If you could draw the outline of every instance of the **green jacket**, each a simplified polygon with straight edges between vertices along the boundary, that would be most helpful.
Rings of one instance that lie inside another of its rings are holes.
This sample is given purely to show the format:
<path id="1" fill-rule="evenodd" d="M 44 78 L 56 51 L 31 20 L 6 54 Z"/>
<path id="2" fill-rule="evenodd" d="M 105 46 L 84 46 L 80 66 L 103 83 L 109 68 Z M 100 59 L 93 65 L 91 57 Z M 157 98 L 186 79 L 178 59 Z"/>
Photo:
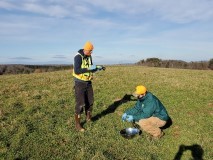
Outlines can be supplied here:
<path id="1" fill-rule="evenodd" d="M 169 118 L 168 114 L 165 108 L 158 98 L 151 93 L 152 92 L 147 92 L 147 94 L 145 96 L 138 100 L 134 107 L 127 109 L 125 113 L 128 115 L 132 115 L 134 120 L 137 121 L 139 121 L 140 119 L 144 119 L 154 116 L 152 117 L 157 117 L 162 120 L 167 121 Z"/>

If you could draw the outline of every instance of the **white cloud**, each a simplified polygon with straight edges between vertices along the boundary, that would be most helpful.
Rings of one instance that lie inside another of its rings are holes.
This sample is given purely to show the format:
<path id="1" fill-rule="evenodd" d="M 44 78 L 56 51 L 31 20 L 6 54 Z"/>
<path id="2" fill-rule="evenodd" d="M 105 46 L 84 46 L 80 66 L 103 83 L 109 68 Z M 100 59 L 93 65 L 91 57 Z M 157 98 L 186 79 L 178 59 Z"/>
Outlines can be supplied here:
<path id="1" fill-rule="evenodd" d="M 69 10 L 59 5 L 51 5 L 43 6 L 39 4 L 29 3 L 25 3 L 27 4 L 22 4 L 24 5 L 20 7 L 23 8 L 24 11 L 32 12 L 35 13 L 42 14 L 54 17 L 65 17 L 71 15 Z"/>
<path id="2" fill-rule="evenodd" d="M 167 3 L 163 4 L 158 10 L 157 8 L 158 11 L 161 15 L 163 19 L 169 20 L 173 22 L 181 23 L 185 23 L 195 21 L 204 20 L 212 20 L 213 18 L 213 13 L 212 9 L 213 5 L 213 1 L 205 0 L 181 0 L 177 1 L 167 1 Z"/>
<path id="3" fill-rule="evenodd" d="M 1 14 L 0 17 L 0 54 L 7 54 L 14 57 L 23 57 L 35 54 L 39 56 L 34 59 L 44 61 L 52 58 L 58 53 L 65 55 L 76 51 L 81 48 L 86 40 L 91 40 L 95 45 L 95 55 L 98 60 L 114 62 L 116 58 L 125 62 L 128 60 L 132 62 L 138 59 L 138 56 L 152 56 L 169 57 L 169 53 L 174 53 L 181 57 L 186 57 L 187 54 L 192 52 L 198 54 L 205 53 L 206 57 L 210 57 L 210 53 L 213 49 L 211 44 L 213 35 L 212 29 L 213 25 L 213 1 L 203 0 L 182 0 L 176 1 L 172 0 L 168 1 L 158 0 L 134 0 L 130 1 L 124 0 L 109 0 L 105 1 L 95 0 L 83 0 L 79 1 L 73 0 L 68 1 L 66 0 L 21 0 L 17 1 L 11 0 L 1 0 L 0 5 Z M 69 59 L 70 62 L 74 56 L 74 52 Z M 43 57 L 51 53 L 54 53 L 51 56 Z M 114 56 L 120 54 L 122 54 L 115 58 Z"/>
<path id="4" fill-rule="evenodd" d="M 11 3 L 7 1 L 0 1 L 0 8 L 6 9 L 9 10 L 15 8 L 14 4 Z"/>
<path id="5" fill-rule="evenodd" d="M 126 15 L 131 15 L 140 16 L 142 17 L 136 17 L 142 19 L 148 15 L 146 14 L 152 14 L 153 17 L 157 17 L 161 19 L 166 20 L 173 22 L 180 23 L 186 23 L 199 20 L 212 20 L 213 18 L 213 1 L 205 0 L 178 0 L 180 1 L 174 0 L 167 1 L 163 0 L 131 0 L 133 1 L 125 0 L 115 0 L 117 1 L 111 0 L 106 1 L 92 0 L 94 1 L 87 0 L 87 2 L 104 9 L 109 12 L 118 13 Z"/>
<path id="6" fill-rule="evenodd" d="M 194 21 L 205 20 L 213 20 L 213 1 L 205 0 L 172 0 L 168 1 L 160 0 L 131 0 L 133 1 L 125 0 L 109 0 L 105 1 L 95 0 L 86 0 L 78 1 L 70 0 L 72 1 L 62 0 L 48 0 L 44 1 L 36 0 L 19 0 L 19 2 L 15 2 L 10 0 L 5 0 L 0 2 L 0 7 L 9 10 L 14 9 L 31 13 L 43 14 L 48 16 L 59 17 L 74 17 L 78 18 L 79 17 L 87 19 L 88 15 L 99 16 L 103 16 L 102 13 L 106 12 L 118 15 L 122 17 L 135 15 L 139 19 L 144 19 L 147 15 L 159 18 L 163 20 L 167 20 L 172 22 L 181 23 L 186 23 Z"/>
<path id="7" fill-rule="evenodd" d="M 54 17 L 58 18 L 71 17 L 79 17 L 83 15 L 84 14 L 92 14 L 92 10 L 86 6 L 84 5 L 80 5 L 82 4 L 77 1 L 73 1 L 59 0 L 61 1 L 55 0 L 48 0 L 44 1 L 38 0 L 19 0 L 19 2 L 15 2 L 10 0 L 8 1 L 6 1 L 0 2 L 0 8 L 5 9 L 9 11 L 13 10 L 36 14 L 41 15 Z"/>

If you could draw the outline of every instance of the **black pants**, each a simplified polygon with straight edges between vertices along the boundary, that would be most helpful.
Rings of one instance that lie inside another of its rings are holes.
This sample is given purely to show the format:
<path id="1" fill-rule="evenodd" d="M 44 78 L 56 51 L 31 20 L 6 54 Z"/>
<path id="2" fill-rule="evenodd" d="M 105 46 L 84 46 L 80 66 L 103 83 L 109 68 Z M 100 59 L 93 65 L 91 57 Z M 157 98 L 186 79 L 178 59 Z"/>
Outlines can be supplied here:
<path id="1" fill-rule="evenodd" d="M 81 114 L 85 108 L 85 112 L 90 111 L 91 113 L 94 101 L 94 95 L 93 91 L 92 82 L 90 81 L 86 82 L 76 81 L 77 80 L 74 81 L 75 83 L 74 87 L 75 91 L 75 98 L 76 102 L 75 111 L 76 114 Z"/>

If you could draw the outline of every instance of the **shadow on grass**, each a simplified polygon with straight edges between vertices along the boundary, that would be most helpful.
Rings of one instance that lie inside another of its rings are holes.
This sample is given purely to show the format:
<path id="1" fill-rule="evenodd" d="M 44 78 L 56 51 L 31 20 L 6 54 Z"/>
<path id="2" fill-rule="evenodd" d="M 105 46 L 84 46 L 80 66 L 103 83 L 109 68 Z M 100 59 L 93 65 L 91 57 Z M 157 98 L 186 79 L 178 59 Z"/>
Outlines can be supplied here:
<path id="1" fill-rule="evenodd" d="M 137 101 L 137 99 L 133 99 L 135 98 L 131 95 L 127 94 L 125 94 L 122 99 L 115 101 L 110 105 L 109 105 L 107 109 L 103 110 L 102 112 L 98 114 L 93 117 L 92 116 L 92 121 L 96 121 L 102 117 L 108 114 L 112 113 L 116 112 L 115 111 L 121 104 L 126 103 L 130 101 Z"/>
<path id="2" fill-rule="evenodd" d="M 181 160 L 181 158 L 184 152 L 188 150 L 192 151 L 191 152 L 192 158 L 194 160 L 203 160 L 203 156 L 204 152 L 201 146 L 197 144 L 193 144 L 195 145 L 188 146 L 184 145 L 180 145 L 179 148 L 179 149 L 174 158 L 174 160 Z"/>

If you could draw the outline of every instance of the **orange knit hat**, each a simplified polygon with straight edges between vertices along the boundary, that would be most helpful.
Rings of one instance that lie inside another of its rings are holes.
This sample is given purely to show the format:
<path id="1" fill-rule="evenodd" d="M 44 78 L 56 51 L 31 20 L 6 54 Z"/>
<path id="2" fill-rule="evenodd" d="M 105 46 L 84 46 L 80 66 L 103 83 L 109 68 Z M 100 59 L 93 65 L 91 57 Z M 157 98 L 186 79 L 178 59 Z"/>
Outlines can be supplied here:
<path id="1" fill-rule="evenodd" d="M 86 50 L 93 50 L 94 48 L 92 43 L 88 41 L 85 43 L 85 44 L 83 49 Z"/>

